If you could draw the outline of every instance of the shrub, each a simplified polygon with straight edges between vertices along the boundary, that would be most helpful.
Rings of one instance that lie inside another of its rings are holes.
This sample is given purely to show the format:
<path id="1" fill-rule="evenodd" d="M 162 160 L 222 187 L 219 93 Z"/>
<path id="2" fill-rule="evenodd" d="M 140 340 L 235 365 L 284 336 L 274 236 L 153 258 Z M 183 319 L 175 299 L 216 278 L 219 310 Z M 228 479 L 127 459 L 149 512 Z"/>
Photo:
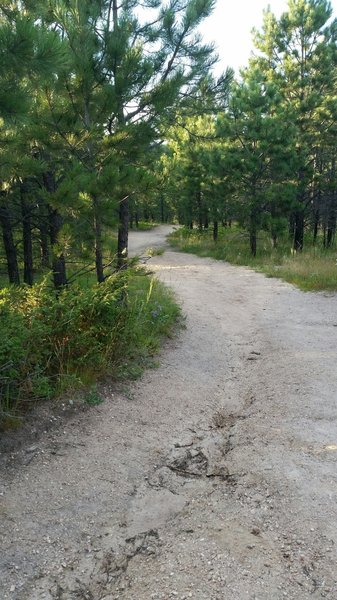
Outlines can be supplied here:
<path id="1" fill-rule="evenodd" d="M 56 294 L 46 282 L 32 287 L 12 287 L 0 290 L 0 421 L 15 410 L 24 411 L 31 402 L 41 398 L 48 398 L 68 388 L 94 382 L 104 373 L 116 374 L 119 370 L 124 376 L 140 374 L 148 359 L 158 348 L 160 337 L 167 333 L 179 314 L 179 310 L 169 292 L 158 282 L 152 279 L 142 270 L 135 270 L 112 275 L 102 284 L 95 284 L 90 287 L 70 286 Z"/>
<path id="2" fill-rule="evenodd" d="M 70 287 L 57 294 L 45 283 L 31 287 L 3 289 L 0 293 L 0 358 L 1 404 L 4 412 L 12 405 L 27 403 L 32 399 L 49 397 L 60 389 L 81 380 L 81 374 L 84 369 L 89 369 L 97 374 L 106 368 L 107 363 L 113 359 L 117 339 L 123 326 L 126 310 L 125 305 L 121 300 L 126 284 L 125 277 L 119 275 L 108 279 L 102 284 L 88 288 Z"/>

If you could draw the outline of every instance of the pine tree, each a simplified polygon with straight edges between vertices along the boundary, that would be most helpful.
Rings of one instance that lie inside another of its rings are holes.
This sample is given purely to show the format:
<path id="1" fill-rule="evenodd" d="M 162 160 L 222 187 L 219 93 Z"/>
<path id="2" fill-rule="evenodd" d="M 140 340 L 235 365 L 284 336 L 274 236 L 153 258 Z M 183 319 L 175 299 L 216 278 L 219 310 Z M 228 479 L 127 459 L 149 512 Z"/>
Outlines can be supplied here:
<path id="1" fill-rule="evenodd" d="M 278 21 L 270 11 L 265 12 L 263 31 L 255 34 L 255 44 L 262 55 L 255 58 L 255 62 L 271 81 L 275 82 L 283 98 L 284 103 L 291 106 L 293 122 L 297 130 L 296 143 L 298 160 L 297 177 L 297 196 L 292 217 L 292 230 L 294 250 L 303 249 L 305 217 L 313 200 L 312 196 L 316 149 L 325 144 L 324 139 L 335 120 L 335 109 L 331 110 L 334 103 L 336 80 L 336 56 L 337 20 L 330 21 L 332 14 L 331 4 L 326 0 L 289 0 L 288 9 Z"/>
<path id="2" fill-rule="evenodd" d="M 24 151 L 22 144 L 22 133 L 29 125 L 36 92 L 39 88 L 52 79 L 64 57 L 61 40 L 55 32 L 44 29 L 39 22 L 34 21 L 21 3 L 11 2 L 2 4 L 0 8 L 0 52 L 2 59 L 0 69 L 0 144 L 3 161 L 0 166 L 0 183 L 1 195 L 0 218 L 3 234 L 3 242 L 7 261 L 9 281 L 18 285 L 20 281 L 14 225 L 19 213 L 15 204 L 19 201 L 22 224 L 24 263 L 24 279 L 27 284 L 32 284 L 32 234 L 31 211 L 27 197 L 27 188 L 25 179 L 32 174 L 26 171 L 27 162 L 32 154 L 33 144 L 26 140 Z"/>
<path id="3" fill-rule="evenodd" d="M 210 46 L 202 45 L 200 37 L 196 32 L 196 28 L 205 17 L 209 15 L 214 5 L 214 0 L 177 0 L 166 3 L 156 0 L 144 0 L 141 11 L 136 10 L 138 2 L 127 0 L 112 0 L 111 6 L 112 18 L 112 26 L 107 28 L 106 38 L 107 42 L 104 65 L 113 89 L 113 102 L 107 128 L 111 134 L 120 134 L 128 141 L 130 145 L 125 157 L 125 163 L 119 168 L 122 185 L 119 201 L 119 224 L 118 249 L 119 267 L 123 266 L 127 255 L 130 187 L 132 190 L 132 172 L 128 168 L 131 160 L 136 160 L 159 135 L 159 130 L 165 122 L 171 122 L 177 109 L 197 91 L 201 79 L 207 75 L 207 71 L 215 59 Z M 156 16 L 152 16 L 155 8 Z"/>
<path id="4" fill-rule="evenodd" d="M 224 159 L 230 171 L 232 182 L 235 182 L 237 202 L 237 213 L 248 228 L 250 236 L 250 247 L 252 255 L 256 257 L 258 229 L 262 226 L 265 215 L 274 216 L 278 213 L 285 214 L 289 211 L 289 204 L 292 194 L 292 185 L 289 180 L 296 158 L 292 141 L 295 129 L 289 116 L 282 106 L 282 98 L 273 82 L 268 82 L 264 74 L 258 68 L 251 66 L 242 73 L 242 82 L 234 84 L 228 112 L 218 118 L 218 129 L 224 140 Z"/>

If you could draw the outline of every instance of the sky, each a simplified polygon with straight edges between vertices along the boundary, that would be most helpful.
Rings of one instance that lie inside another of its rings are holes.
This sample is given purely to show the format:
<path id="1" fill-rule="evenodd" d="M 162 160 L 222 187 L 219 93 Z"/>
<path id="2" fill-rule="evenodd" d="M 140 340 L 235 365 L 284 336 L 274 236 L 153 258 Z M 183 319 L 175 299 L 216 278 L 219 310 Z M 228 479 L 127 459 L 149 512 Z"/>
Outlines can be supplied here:
<path id="1" fill-rule="evenodd" d="M 201 32 L 205 41 L 209 42 L 214 40 L 221 61 L 216 71 L 222 72 L 227 66 L 231 66 L 237 71 L 242 66 L 247 65 L 249 56 L 252 50 L 252 41 L 251 31 L 253 27 L 260 28 L 262 24 L 263 16 L 263 11 L 269 4 L 273 13 L 278 17 L 287 10 L 287 0 L 217 0 L 216 7 L 211 17 L 206 20 L 201 27 Z M 334 16 L 337 16 L 337 0 L 330 1 L 334 11 Z"/>

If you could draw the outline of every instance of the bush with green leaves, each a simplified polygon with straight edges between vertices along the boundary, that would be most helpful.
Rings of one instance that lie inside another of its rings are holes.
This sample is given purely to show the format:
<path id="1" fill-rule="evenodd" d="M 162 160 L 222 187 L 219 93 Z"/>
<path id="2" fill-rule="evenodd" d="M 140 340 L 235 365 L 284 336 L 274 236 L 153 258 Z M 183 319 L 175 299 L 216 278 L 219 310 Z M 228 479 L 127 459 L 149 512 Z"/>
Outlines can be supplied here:
<path id="1" fill-rule="evenodd" d="M 110 276 L 102 283 L 90 287 L 70 286 L 57 293 L 46 282 L 32 287 L 11 287 L 0 291 L 0 419 L 16 410 L 22 411 L 37 399 L 50 397 L 70 387 L 92 384 L 100 375 L 108 373 L 114 375 L 120 372 L 125 376 L 132 375 L 135 370 L 140 374 L 148 359 L 158 348 L 160 336 L 168 334 L 180 311 L 168 290 L 140 268 Z"/>

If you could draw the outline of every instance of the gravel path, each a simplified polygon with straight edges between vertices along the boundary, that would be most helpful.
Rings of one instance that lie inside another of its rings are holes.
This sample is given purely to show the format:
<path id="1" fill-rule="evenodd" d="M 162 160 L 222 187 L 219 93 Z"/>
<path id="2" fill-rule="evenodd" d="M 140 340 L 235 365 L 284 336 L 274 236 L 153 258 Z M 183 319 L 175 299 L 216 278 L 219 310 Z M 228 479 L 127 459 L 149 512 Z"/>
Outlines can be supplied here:
<path id="1" fill-rule="evenodd" d="M 161 256 L 154 256 L 148 264 L 175 291 L 186 316 L 186 329 L 164 346 L 159 369 L 148 371 L 141 380 L 118 392 L 106 383 L 104 404 L 86 411 L 72 409 L 65 400 L 54 418 L 45 413 L 42 432 L 32 424 L 21 447 L 4 439 L 0 471 L 0 600 L 134 600 L 167 599 L 226 600 L 337 599 L 337 380 L 336 375 L 337 297 L 333 294 L 305 294 L 287 284 L 243 268 L 168 250 Z M 130 233 L 132 252 L 142 253 L 145 248 L 163 245 L 168 226 L 153 231 Z"/>

